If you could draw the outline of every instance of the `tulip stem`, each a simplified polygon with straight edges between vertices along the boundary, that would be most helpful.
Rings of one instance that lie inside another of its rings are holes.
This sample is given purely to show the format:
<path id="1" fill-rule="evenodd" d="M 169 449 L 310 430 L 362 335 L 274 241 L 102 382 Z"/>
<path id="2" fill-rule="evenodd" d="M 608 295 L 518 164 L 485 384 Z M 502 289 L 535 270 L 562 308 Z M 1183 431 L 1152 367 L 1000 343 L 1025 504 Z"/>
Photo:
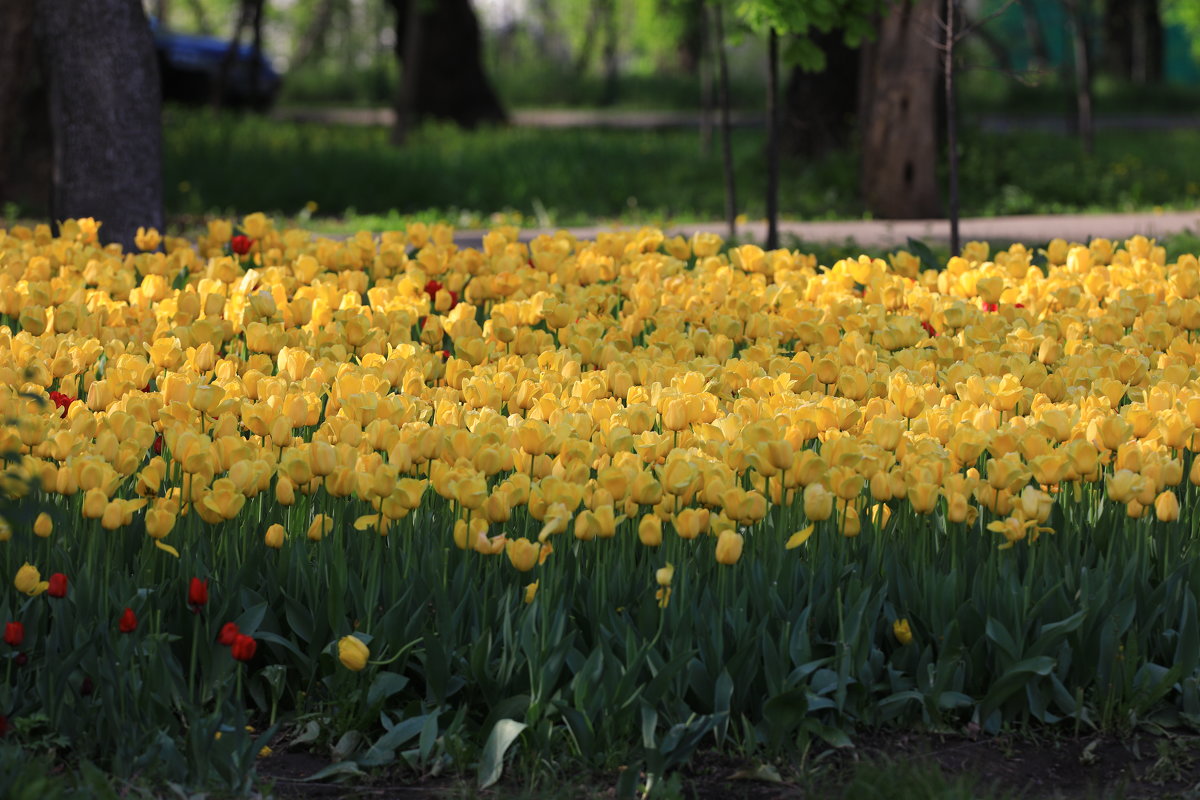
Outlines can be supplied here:
<path id="1" fill-rule="evenodd" d="M 193 608 L 194 617 L 193 624 L 193 635 L 190 658 L 189 675 L 189 695 L 192 701 L 196 703 L 195 677 L 197 662 L 197 646 L 199 638 L 199 631 L 200 623 L 198 610 Z"/>

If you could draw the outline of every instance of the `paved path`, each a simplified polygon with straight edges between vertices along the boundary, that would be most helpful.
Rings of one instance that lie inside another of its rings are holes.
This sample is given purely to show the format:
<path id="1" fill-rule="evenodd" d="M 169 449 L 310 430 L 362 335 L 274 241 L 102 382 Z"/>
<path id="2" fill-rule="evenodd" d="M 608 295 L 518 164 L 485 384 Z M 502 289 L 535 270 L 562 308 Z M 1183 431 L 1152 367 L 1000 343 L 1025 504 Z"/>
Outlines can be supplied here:
<path id="1" fill-rule="evenodd" d="M 560 109 L 523 109 L 510 112 L 510 120 L 515 126 L 558 129 L 571 128 L 592 128 L 646 130 L 699 127 L 703 116 L 696 111 Z M 389 108 L 316 108 L 278 108 L 271 112 L 272 118 L 286 121 L 349 125 L 392 125 L 395 113 Z M 988 131 L 1003 132 L 1026 130 L 1067 133 L 1070 119 L 1064 114 L 1013 115 L 992 113 L 966 116 L 969 121 Z M 1142 114 L 1097 114 L 1094 121 L 1098 130 L 1155 130 L 1200 128 L 1200 115 Z M 731 116 L 736 127 L 761 127 L 766 116 L 758 112 L 735 111 Z M 715 126 L 717 122 L 715 115 L 709 121 Z"/>
<path id="2" fill-rule="evenodd" d="M 961 240 L 1019 241 L 1030 244 L 1041 244 L 1057 237 L 1080 242 L 1096 237 L 1121 240 L 1140 234 L 1153 238 L 1189 231 L 1200 233 L 1200 206 L 1196 210 L 1155 213 L 987 217 L 962 219 L 960 223 Z M 865 247 L 882 248 L 903 246 L 910 237 L 919 240 L 945 242 L 950 237 L 946 220 L 926 220 L 894 221 L 868 220 L 834 221 L 784 221 L 780 223 L 781 235 L 812 243 L 842 243 L 852 241 Z M 723 222 L 668 225 L 665 230 L 670 235 L 709 231 L 724 235 L 728 229 Z M 756 220 L 739 226 L 739 239 L 761 242 L 765 240 L 766 224 Z M 566 229 L 580 239 L 594 239 L 597 234 L 620 229 L 609 225 Z M 462 246 L 478 247 L 485 231 L 463 230 L 456 233 L 456 241 Z M 521 232 L 521 239 L 527 241 L 541 234 L 553 233 L 555 229 L 530 229 Z"/>

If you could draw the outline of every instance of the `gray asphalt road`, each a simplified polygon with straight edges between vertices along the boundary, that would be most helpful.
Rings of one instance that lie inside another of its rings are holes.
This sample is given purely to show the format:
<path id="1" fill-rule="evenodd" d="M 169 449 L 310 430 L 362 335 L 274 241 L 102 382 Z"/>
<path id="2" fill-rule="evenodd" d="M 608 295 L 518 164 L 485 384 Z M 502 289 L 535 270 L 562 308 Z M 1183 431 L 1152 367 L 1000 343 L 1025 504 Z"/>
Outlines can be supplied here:
<path id="1" fill-rule="evenodd" d="M 1200 232 L 1200 208 L 1192 211 L 1176 211 L 1156 213 L 987 217 L 962 219 L 960 223 L 961 240 L 1021 241 L 1030 244 L 1044 243 L 1056 237 L 1082 242 L 1098 237 L 1122 240 L 1138 234 L 1153 238 L 1190 231 Z M 789 220 L 780 223 L 781 234 L 814 243 L 841 243 L 852 241 L 867 247 L 900 247 L 910 238 L 926 241 L 948 242 L 950 228 L 945 220 L 923 219 L 919 220 L 801 221 Z M 724 222 L 669 225 L 665 231 L 670 235 L 709 231 L 725 235 L 727 228 Z M 766 225 L 760 220 L 740 226 L 738 234 L 742 240 L 765 241 Z M 463 247 L 479 247 L 484 231 L 463 230 L 456 233 L 456 241 Z M 598 233 L 620 229 L 611 227 L 594 226 L 566 229 L 579 238 L 593 239 Z M 521 239 L 527 241 L 541 234 L 553 233 L 555 229 L 530 229 L 522 232 Z"/>
<path id="2" fill-rule="evenodd" d="M 606 110 L 576 109 L 526 109 L 511 112 L 510 117 L 514 125 L 525 127 L 554 128 L 661 129 L 699 127 L 704 119 L 697 111 Z M 271 112 L 272 117 L 279 120 L 346 125 L 392 125 L 395 112 L 386 108 L 279 108 Z M 1200 115 L 1190 114 L 1098 114 L 1095 118 L 1096 128 L 1102 130 L 1143 130 L 1200 129 Z M 1000 132 L 1027 130 L 1068 133 L 1069 119 L 1065 113 L 1024 115 L 990 114 L 967 116 L 968 121 L 986 130 Z M 733 112 L 732 123 L 739 127 L 754 127 L 763 125 L 764 115 L 757 112 Z M 710 122 L 715 125 L 717 120 L 713 117 Z"/>

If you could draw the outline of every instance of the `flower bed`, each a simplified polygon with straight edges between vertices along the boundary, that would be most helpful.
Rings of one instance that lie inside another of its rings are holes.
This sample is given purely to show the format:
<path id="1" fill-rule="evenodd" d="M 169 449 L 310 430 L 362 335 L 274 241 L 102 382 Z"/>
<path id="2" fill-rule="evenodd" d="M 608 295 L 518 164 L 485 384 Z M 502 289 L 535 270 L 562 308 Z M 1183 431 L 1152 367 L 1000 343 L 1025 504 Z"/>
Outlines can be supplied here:
<path id="1" fill-rule="evenodd" d="M 0 596 L 5 684 L 0 703 L 11 748 L 47 742 L 116 771 L 243 788 L 268 742 L 331 751 L 342 774 L 398 761 L 422 772 L 476 769 L 484 786 L 498 779 L 506 757 L 534 771 L 544 758 L 579 758 L 592 766 L 640 765 L 651 781 L 711 744 L 769 753 L 819 740 L 841 746 L 858 726 L 975 724 L 987 731 L 1026 721 L 1109 727 L 1141 719 L 1182 726 L 1199 720 L 1195 486 L 1200 266 L 1192 255 L 1172 263 L 1146 238 L 993 253 L 977 242 L 936 270 L 907 253 L 820 266 L 802 253 L 725 246 L 716 235 L 670 238 L 650 229 L 578 241 L 565 234 L 518 243 L 515 230 L 493 230 L 478 249 L 456 247 L 445 225 L 328 241 L 249 215 L 239 227 L 218 221 L 195 243 L 142 231 L 137 255 L 98 247 L 92 220 L 67 221 L 57 239 L 46 229 L 0 231 L 0 448 L 4 453 L 0 568 L 13 582 Z"/>

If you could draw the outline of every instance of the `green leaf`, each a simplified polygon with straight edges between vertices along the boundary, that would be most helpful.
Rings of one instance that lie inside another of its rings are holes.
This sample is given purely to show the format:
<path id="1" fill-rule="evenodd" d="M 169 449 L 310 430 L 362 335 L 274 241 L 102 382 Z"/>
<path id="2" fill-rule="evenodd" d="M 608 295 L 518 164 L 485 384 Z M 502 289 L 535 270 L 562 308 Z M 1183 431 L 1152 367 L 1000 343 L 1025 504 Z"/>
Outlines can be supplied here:
<path id="1" fill-rule="evenodd" d="M 367 701 L 368 706 L 374 706 L 403 690 L 409 682 L 407 677 L 394 672 L 380 672 L 375 677 L 368 692 Z"/>
<path id="2" fill-rule="evenodd" d="M 1027 685 L 1032 678 L 1049 674 L 1055 665 L 1055 660 L 1048 656 L 1037 656 L 1017 663 L 1007 670 L 992 686 L 980 705 L 984 717 L 1010 697 Z"/>
<path id="3" fill-rule="evenodd" d="M 522 732 L 526 729 L 527 725 L 510 719 L 502 719 L 497 722 L 488 737 L 481 757 L 478 778 L 478 789 L 484 789 L 490 787 L 500 779 L 503 768 L 503 762 L 506 751 Z"/>
<path id="4" fill-rule="evenodd" d="M 987 638 L 997 645 L 1013 662 L 1020 659 L 1021 651 L 1012 636 L 999 621 L 989 616 L 986 623 L 985 631 Z"/>
<path id="5" fill-rule="evenodd" d="M 323 780 L 332 777 L 357 777 L 365 775 L 358 767 L 357 763 L 353 761 L 343 761 L 331 764 L 313 774 L 300 780 L 307 782 Z"/>

